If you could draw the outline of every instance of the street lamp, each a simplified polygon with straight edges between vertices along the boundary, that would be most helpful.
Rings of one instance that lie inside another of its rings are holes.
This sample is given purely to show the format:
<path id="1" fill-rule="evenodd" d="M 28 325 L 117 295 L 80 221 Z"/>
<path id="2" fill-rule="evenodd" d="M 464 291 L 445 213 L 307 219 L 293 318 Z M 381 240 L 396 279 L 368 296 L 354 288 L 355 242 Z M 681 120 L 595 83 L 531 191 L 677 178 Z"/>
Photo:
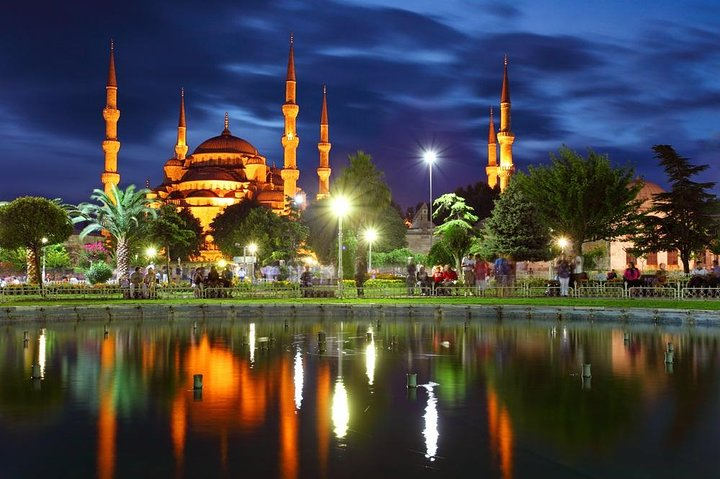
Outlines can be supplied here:
<path id="1" fill-rule="evenodd" d="M 157 254 L 157 250 L 155 247 L 151 246 L 147 248 L 146 247 L 145 253 L 147 258 L 152 262 L 156 256 Z"/>
<path id="2" fill-rule="evenodd" d="M 433 241 L 432 215 L 433 203 L 432 180 L 432 167 L 437 158 L 435 151 L 431 150 L 425 150 L 423 157 L 424 161 L 428 163 L 429 171 L 429 193 L 430 197 L 429 210 L 429 217 L 431 230 L 430 233 L 430 247 L 432 247 Z"/>
<path id="3" fill-rule="evenodd" d="M 342 290 L 343 269 L 342 260 L 342 218 L 349 212 L 350 206 L 346 198 L 341 196 L 339 196 L 334 198 L 333 203 L 333 210 L 338 218 L 338 287 Z"/>
<path id="4" fill-rule="evenodd" d="M 561 249 L 561 254 L 564 254 L 565 252 L 565 248 L 568 246 L 568 242 L 567 238 L 563 237 L 560 237 L 558 240 L 558 244 Z"/>
<path id="5" fill-rule="evenodd" d="M 46 275 L 46 246 L 48 242 L 49 241 L 47 237 L 43 237 L 41 240 L 43 246 L 42 247 L 42 276 L 40 284 L 43 285 L 45 281 Z"/>
<path id="6" fill-rule="evenodd" d="M 251 283 L 254 283 L 255 273 L 254 269 L 255 267 L 255 255 L 258 249 L 257 243 L 250 243 L 244 247 L 244 261 L 247 266 L 247 252 L 249 252 L 253 259 L 251 263 L 250 271 L 249 271 Z"/>
<path id="7" fill-rule="evenodd" d="M 372 244 L 376 241 L 377 237 L 377 231 L 373 228 L 367 228 L 364 233 L 365 239 L 368 244 L 368 270 L 371 271 L 372 269 Z"/>

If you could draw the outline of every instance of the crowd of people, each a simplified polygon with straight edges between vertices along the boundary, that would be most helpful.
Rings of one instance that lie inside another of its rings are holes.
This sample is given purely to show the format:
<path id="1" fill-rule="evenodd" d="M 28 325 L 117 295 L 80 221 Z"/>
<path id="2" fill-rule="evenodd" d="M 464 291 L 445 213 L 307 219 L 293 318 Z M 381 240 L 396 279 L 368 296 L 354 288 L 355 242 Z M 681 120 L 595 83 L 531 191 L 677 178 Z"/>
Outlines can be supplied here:
<path id="1" fill-rule="evenodd" d="M 434 295 L 449 295 L 453 293 L 454 289 L 462 285 L 464 294 L 471 294 L 482 295 L 488 287 L 488 281 L 493 275 L 501 286 L 508 286 L 511 273 L 510 265 L 505 258 L 499 258 L 492 266 L 479 255 L 464 257 L 461 264 L 462 272 L 462 280 L 459 276 L 457 271 L 450 264 L 427 267 L 415 264 L 412 258 L 408 258 L 406 282 L 409 296 L 414 294 L 415 288 L 419 288 L 420 294 L 425 296 Z"/>

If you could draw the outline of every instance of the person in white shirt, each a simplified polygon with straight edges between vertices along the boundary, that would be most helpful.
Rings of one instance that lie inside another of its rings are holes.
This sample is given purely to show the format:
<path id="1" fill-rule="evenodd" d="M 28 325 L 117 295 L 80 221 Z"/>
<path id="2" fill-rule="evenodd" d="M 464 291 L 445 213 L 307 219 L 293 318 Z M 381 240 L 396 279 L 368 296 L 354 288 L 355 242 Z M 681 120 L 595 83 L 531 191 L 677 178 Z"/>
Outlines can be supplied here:
<path id="1" fill-rule="evenodd" d="M 696 260 L 694 268 L 689 273 L 693 276 L 706 276 L 708 275 L 708 271 L 703 267 L 703 263 L 699 261 L 697 261 Z"/>

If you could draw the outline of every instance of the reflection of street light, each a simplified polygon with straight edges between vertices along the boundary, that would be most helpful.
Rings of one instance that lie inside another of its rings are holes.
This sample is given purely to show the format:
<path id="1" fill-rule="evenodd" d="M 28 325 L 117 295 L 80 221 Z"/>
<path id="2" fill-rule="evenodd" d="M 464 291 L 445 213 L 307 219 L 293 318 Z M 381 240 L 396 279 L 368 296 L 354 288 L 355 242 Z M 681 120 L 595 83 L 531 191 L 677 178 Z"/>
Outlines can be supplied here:
<path id="1" fill-rule="evenodd" d="M 43 237 L 41 240 L 43 246 L 42 247 L 42 277 L 40 283 L 41 285 L 44 284 L 46 276 L 46 246 L 48 242 L 49 241 L 47 237 Z"/>
<path id="2" fill-rule="evenodd" d="M 368 270 L 371 271 L 372 269 L 372 244 L 377 240 L 377 234 L 376 230 L 372 228 L 366 229 L 364 234 L 366 242 L 368 243 Z"/>
<path id="3" fill-rule="evenodd" d="M 430 239 L 430 247 L 432 247 L 433 241 L 432 216 L 433 203 L 432 180 L 432 167 L 437 158 L 436 153 L 432 150 L 426 150 L 423 154 L 423 159 L 428 163 L 429 171 L 429 193 L 430 197 L 429 210 L 429 217 L 431 230 Z"/>
<path id="4" fill-rule="evenodd" d="M 338 218 L 338 284 L 339 288 L 342 288 L 343 271 L 342 258 L 342 218 L 349 212 L 350 206 L 346 198 L 339 196 L 333 200 L 333 210 Z"/>

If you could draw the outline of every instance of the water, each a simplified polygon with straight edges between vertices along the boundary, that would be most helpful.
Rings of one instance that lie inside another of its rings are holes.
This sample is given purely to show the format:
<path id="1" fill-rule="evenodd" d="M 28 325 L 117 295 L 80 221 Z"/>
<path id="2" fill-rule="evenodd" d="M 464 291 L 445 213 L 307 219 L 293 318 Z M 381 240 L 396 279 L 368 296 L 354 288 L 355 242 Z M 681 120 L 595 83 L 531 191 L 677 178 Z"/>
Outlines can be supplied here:
<path id="1" fill-rule="evenodd" d="M 168 322 L 131 321 L 110 323 L 107 334 L 102 323 L 13 324 L 0 331 L 0 478 L 71 477 L 127 478 L 200 477 L 322 478 L 369 477 L 596 478 L 613 477 L 631 478 L 720 477 L 715 461 L 720 435 L 719 329 L 690 327 L 620 326 L 581 323 L 473 320 L 467 327 L 461 322 L 300 320 L 287 323 L 260 319 L 249 321 Z M 674 364 L 665 364 L 664 354 L 668 341 L 674 345 Z M 407 390 L 407 372 L 417 372 L 418 389 Z M 193 374 L 203 374 L 203 391 L 193 391 Z M 582 363 L 592 363 L 592 379 L 582 379 Z M 328 336 L 324 348 L 319 347 L 318 332 Z M 42 378 L 31 379 L 33 363 Z M 23 342 L 23 331 L 30 333 L 26 348 Z"/>

